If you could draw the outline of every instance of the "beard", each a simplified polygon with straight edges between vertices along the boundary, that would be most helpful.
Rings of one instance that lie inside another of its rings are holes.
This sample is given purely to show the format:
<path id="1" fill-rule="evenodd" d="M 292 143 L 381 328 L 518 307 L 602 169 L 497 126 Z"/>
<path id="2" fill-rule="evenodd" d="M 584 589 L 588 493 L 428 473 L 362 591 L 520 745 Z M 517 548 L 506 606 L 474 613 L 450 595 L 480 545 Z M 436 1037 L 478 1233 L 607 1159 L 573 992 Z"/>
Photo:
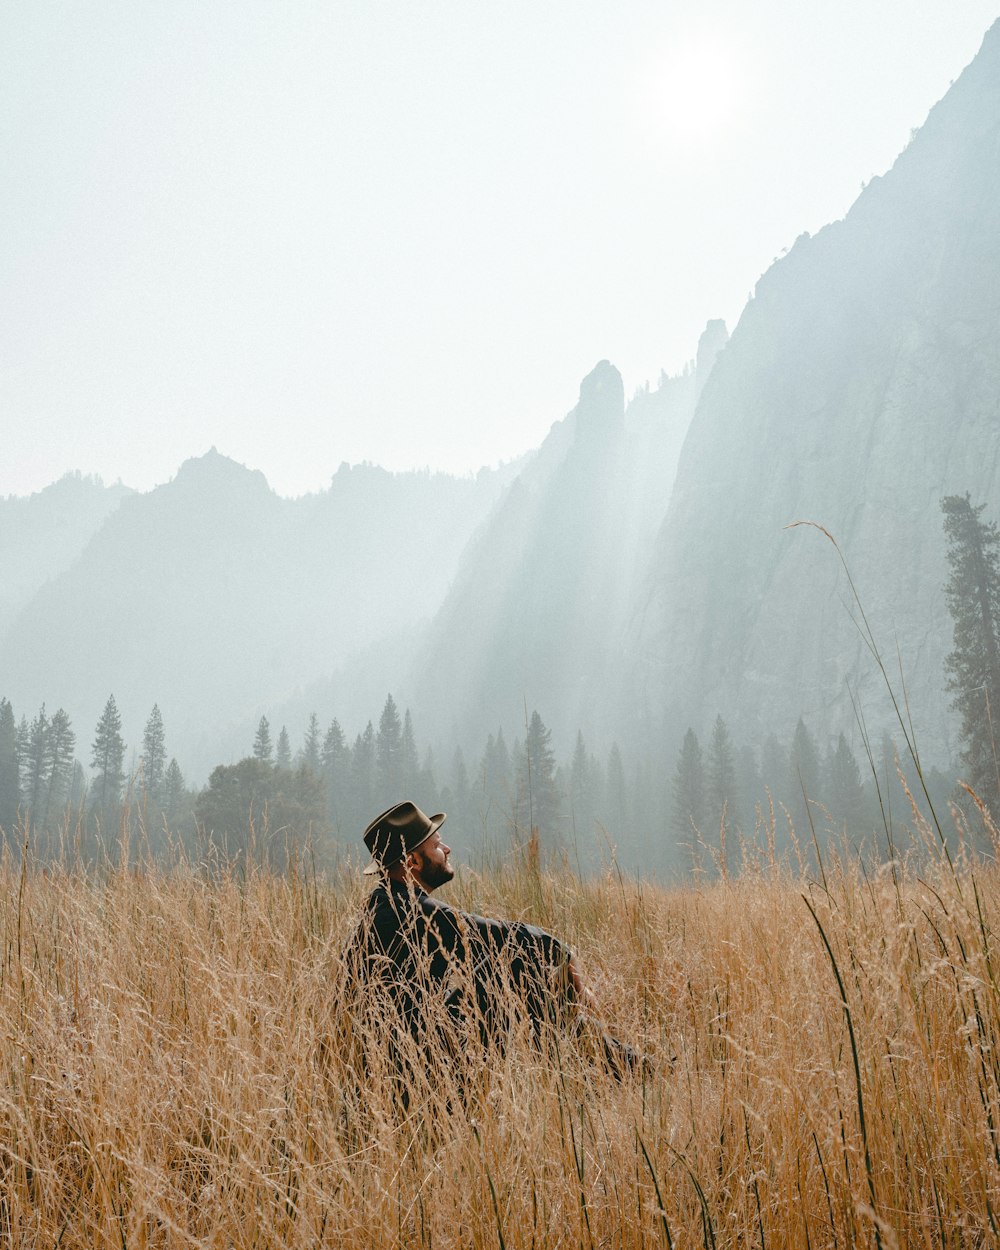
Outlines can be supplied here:
<path id="1" fill-rule="evenodd" d="M 420 866 L 419 877 L 427 889 L 433 889 L 445 884 L 454 878 L 455 871 L 447 861 L 440 863 L 424 860 Z"/>

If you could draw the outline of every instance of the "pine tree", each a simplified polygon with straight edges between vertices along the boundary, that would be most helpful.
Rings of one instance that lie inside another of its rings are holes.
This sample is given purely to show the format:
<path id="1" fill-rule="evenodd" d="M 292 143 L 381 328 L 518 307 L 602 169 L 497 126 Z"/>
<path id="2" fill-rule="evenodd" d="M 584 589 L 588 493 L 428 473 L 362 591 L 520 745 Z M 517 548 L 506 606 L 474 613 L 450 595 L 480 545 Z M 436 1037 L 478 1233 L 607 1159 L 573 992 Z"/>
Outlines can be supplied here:
<path id="1" fill-rule="evenodd" d="M 31 723 L 22 761 L 24 802 L 33 824 L 41 825 L 45 795 L 48 787 L 49 767 L 49 723 L 43 703 L 38 713 Z"/>
<path id="2" fill-rule="evenodd" d="M 735 815 L 736 804 L 735 785 L 736 779 L 734 753 L 727 726 L 719 713 L 713 726 L 706 771 L 707 791 L 707 817 L 710 827 L 705 832 L 714 837 L 718 833 L 724 812 L 728 828 L 732 826 Z"/>
<path id="3" fill-rule="evenodd" d="M 46 828 L 61 814 L 70 800 L 75 768 L 74 755 L 76 740 L 68 714 L 60 707 L 53 716 L 49 725 L 48 744 L 48 785 L 42 821 Z"/>
<path id="4" fill-rule="evenodd" d="M 568 789 L 571 827 L 578 843 L 581 838 L 588 841 L 593 833 L 596 820 L 592 776 L 591 760 L 586 748 L 582 733 L 579 729 L 570 768 Z"/>
<path id="5" fill-rule="evenodd" d="M 509 812 L 512 796 L 512 783 L 511 758 L 501 727 L 496 737 L 489 735 L 484 753 L 482 770 L 484 791 L 489 803 L 505 812 Z"/>
<path id="6" fill-rule="evenodd" d="M 108 699 L 97 725 L 92 750 L 91 764 L 96 774 L 93 795 L 93 805 L 103 827 L 108 830 L 116 817 L 116 807 L 120 800 L 125 779 L 124 772 L 125 745 L 121 733 L 121 720 L 113 694 Z"/>
<path id="7" fill-rule="evenodd" d="M 79 760 L 74 759 L 71 771 L 67 806 L 74 811 L 81 811 L 87 798 L 88 788 L 85 770 Z"/>
<path id="8" fill-rule="evenodd" d="M 590 753 L 588 759 L 589 781 L 595 826 L 600 822 L 605 806 L 605 780 L 604 767 L 601 761 L 594 753 Z M 658 795 L 657 804 L 661 801 Z"/>
<path id="9" fill-rule="evenodd" d="M 632 771 L 634 780 L 631 789 L 629 829 L 619 837 L 618 845 L 624 855 L 634 860 L 642 848 L 648 846 L 655 849 L 648 861 L 651 865 L 666 866 L 659 856 L 668 848 L 663 847 L 662 796 L 654 792 L 662 788 L 662 779 L 647 751 L 641 750 L 635 760 Z M 655 787 L 653 781 L 654 773 L 657 779 Z"/>
<path id="10" fill-rule="evenodd" d="M 890 831 L 894 826 L 896 798 L 899 790 L 898 780 L 900 761 L 895 741 L 887 732 L 883 730 L 879 749 L 876 759 L 876 773 L 878 780 L 878 787 L 881 792 L 881 805 L 878 809 L 877 822 L 888 824 Z M 878 805 L 878 796 L 874 796 L 873 808 Z"/>
<path id="11" fill-rule="evenodd" d="M 465 831 L 466 838 L 472 839 L 474 832 L 472 828 L 471 814 L 470 791 L 467 768 L 461 747 L 456 747 L 452 761 L 451 776 L 453 801 L 453 814 L 455 818 L 455 827 Z"/>
<path id="12" fill-rule="evenodd" d="M 524 747 L 523 763 L 519 779 L 519 790 L 523 798 L 522 806 L 527 812 L 529 828 L 538 828 L 541 837 L 555 835 L 560 803 L 560 798 L 555 779 L 555 755 L 550 745 L 551 731 L 547 729 L 536 709 L 532 714 L 528 726 Z"/>
<path id="13" fill-rule="evenodd" d="M 407 795 L 414 794 L 418 786 L 419 762 L 410 709 L 405 710 L 400 748 L 400 756 L 401 792 Z"/>
<path id="14" fill-rule="evenodd" d="M 689 846 L 705 829 L 705 776 L 702 750 L 694 730 L 689 727 L 685 734 L 679 754 L 672 785 L 673 815 L 674 829 L 678 842 Z"/>
<path id="15" fill-rule="evenodd" d="M 941 501 L 951 574 L 945 586 L 946 601 L 954 623 L 954 648 L 946 659 L 947 687 L 953 695 L 952 705 L 961 717 L 962 756 L 966 771 L 965 780 L 995 813 L 1000 809 L 1000 755 L 996 742 L 1000 734 L 1000 534 L 995 523 L 980 520 L 985 504 L 973 507 L 967 495 L 947 497 Z"/>
<path id="16" fill-rule="evenodd" d="M 788 761 L 787 752 L 774 733 L 770 733 L 765 740 L 761 753 L 760 784 L 762 801 L 766 801 L 768 797 L 776 804 L 784 799 L 787 793 Z"/>
<path id="17" fill-rule="evenodd" d="M 337 765 L 341 763 L 348 752 L 345 736 L 338 720 L 334 718 L 331 722 L 324 737 L 320 755 L 321 768 L 325 772 L 335 769 Z"/>
<path id="18" fill-rule="evenodd" d="M 737 754 L 736 767 L 736 793 L 738 797 L 739 808 L 737 820 L 744 830 L 753 830 L 756 816 L 756 805 L 762 797 L 760 776 L 755 749 L 748 744 L 741 747 Z"/>
<path id="19" fill-rule="evenodd" d="M 858 764 L 844 734 L 840 732 L 835 750 L 830 755 L 827 773 L 828 777 L 827 805 L 832 815 L 845 825 L 849 835 L 857 836 L 863 832 L 861 826 L 865 812 L 865 795 Z"/>
<path id="20" fill-rule="evenodd" d="M 489 733 L 477 776 L 476 789 L 484 832 L 484 841 L 496 840 L 509 833 L 512 819 L 512 785 L 510 756 L 501 728 L 496 738 Z"/>
<path id="21" fill-rule="evenodd" d="M 812 805 L 821 799 L 819 752 L 816 743 L 801 717 L 797 723 L 789 753 L 788 804 L 796 834 L 802 838 L 810 838 L 810 829 L 815 826 L 815 809 Z"/>
<path id="22" fill-rule="evenodd" d="M 395 800 L 391 797 L 376 809 L 374 795 L 376 776 L 375 747 L 375 733 L 372 722 L 368 721 L 363 733 L 357 736 L 351 754 L 351 813 L 353 826 L 363 830 L 376 815 Z"/>
<path id="23" fill-rule="evenodd" d="M 331 826 L 337 833 L 346 830 L 345 814 L 350 765 L 350 751 L 338 720 L 335 718 L 331 723 L 324 738 L 321 754 L 321 768 L 326 787 L 327 811 Z"/>
<path id="24" fill-rule="evenodd" d="M 524 749 L 519 739 L 515 738 L 510 751 L 511 771 L 511 789 L 509 822 L 511 835 L 515 842 L 530 833 L 528 799 L 526 790 L 522 789 L 521 780 L 527 769 Z"/>
<path id="25" fill-rule="evenodd" d="M 605 804 L 607 812 L 607 825 L 610 832 L 619 838 L 626 834 L 628 827 L 627 794 L 624 767 L 620 750 L 617 743 L 613 743 L 608 758 L 605 793 Z"/>
<path id="26" fill-rule="evenodd" d="M 25 765 L 29 748 L 30 728 L 26 717 L 23 713 L 17 725 L 15 740 L 15 747 L 19 773 L 19 782 L 21 794 L 23 799 L 25 788 Z"/>
<path id="27" fill-rule="evenodd" d="M 377 779 L 380 801 L 384 799 L 387 806 L 394 801 L 394 797 L 402 792 L 402 728 L 396 704 L 390 692 L 382 710 L 375 746 Z"/>
<path id="28" fill-rule="evenodd" d="M 289 770 L 291 767 L 291 752 L 289 738 L 286 727 L 283 724 L 279 734 L 277 745 L 275 763 L 279 769 Z"/>
<path id="29" fill-rule="evenodd" d="M 158 705 L 154 704 L 146 724 L 143 735 L 141 760 L 143 769 L 143 784 L 147 794 L 154 804 L 160 802 L 166 764 L 165 733 L 163 721 Z"/>
<path id="30" fill-rule="evenodd" d="M 318 777 L 321 771 L 320 756 L 321 749 L 319 724 L 317 714 L 314 712 L 310 714 L 301 755 L 301 763 L 312 772 L 314 776 Z"/>
<path id="31" fill-rule="evenodd" d="M 20 788 L 17 743 L 17 727 L 12 705 L 4 697 L 0 702 L 0 831 L 12 839 L 17 825 L 20 800 Z"/>
<path id="32" fill-rule="evenodd" d="M 258 725 L 253 744 L 252 757 L 259 761 L 268 763 L 272 762 L 273 752 L 268 720 L 266 716 L 261 716 Z"/>
<path id="33" fill-rule="evenodd" d="M 187 795 L 183 775 L 176 759 L 172 757 L 164 773 L 163 788 L 163 809 L 168 825 L 172 827 L 175 823 L 184 805 Z"/>
<path id="34" fill-rule="evenodd" d="M 420 796 L 419 803 L 427 813 L 442 809 L 436 779 L 436 767 L 434 754 L 432 749 L 428 747 L 425 754 L 423 764 L 418 775 L 417 785 L 414 793 Z"/>

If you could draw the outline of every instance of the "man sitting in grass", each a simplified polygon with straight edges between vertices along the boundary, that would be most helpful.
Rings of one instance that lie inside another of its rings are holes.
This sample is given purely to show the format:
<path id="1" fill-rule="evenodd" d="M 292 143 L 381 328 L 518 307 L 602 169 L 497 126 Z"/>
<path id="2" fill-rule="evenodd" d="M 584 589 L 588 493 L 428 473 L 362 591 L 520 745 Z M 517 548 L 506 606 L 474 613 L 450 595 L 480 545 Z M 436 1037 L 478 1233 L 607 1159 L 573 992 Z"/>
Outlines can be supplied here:
<path id="1" fill-rule="evenodd" d="M 355 985 L 384 988 L 412 1036 L 420 1041 L 433 1029 L 452 1052 L 465 1024 L 474 1020 L 483 1044 L 502 1047 L 516 1015 L 526 1016 L 537 1039 L 546 1023 L 583 1032 L 597 1039 L 604 1064 L 617 1079 L 640 1064 L 635 1050 L 598 1029 L 592 1015 L 593 995 L 585 985 L 569 948 L 553 935 L 531 924 L 487 918 L 458 910 L 429 896 L 456 874 L 449 861 L 450 848 L 439 835 L 446 814 L 427 815 L 411 801 L 394 804 L 370 823 L 363 836 L 374 863 L 364 871 L 381 879 L 368 898 L 347 954 L 348 971 Z"/>

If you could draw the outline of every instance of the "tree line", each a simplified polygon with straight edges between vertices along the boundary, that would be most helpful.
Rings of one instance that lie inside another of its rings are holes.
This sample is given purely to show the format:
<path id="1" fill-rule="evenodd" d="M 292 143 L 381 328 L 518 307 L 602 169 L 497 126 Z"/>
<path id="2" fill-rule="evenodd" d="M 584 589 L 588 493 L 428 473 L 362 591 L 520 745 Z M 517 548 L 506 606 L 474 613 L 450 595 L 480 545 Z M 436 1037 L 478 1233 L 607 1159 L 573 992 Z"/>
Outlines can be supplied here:
<path id="1" fill-rule="evenodd" d="M 446 810 L 466 857 L 501 855 L 512 845 L 536 837 L 543 854 L 565 856 L 584 871 L 615 855 L 632 871 L 677 872 L 725 855 L 731 868 L 738 863 L 740 838 L 757 836 L 774 803 L 778 809 L 778 851 L 787 849 L 789 821 L 802 837 L 812 821 L 824 840 L 840 829 L 857 839 L 879 826 L 875 796 L 843 735 L 823 752 L 801 718 L 787 743 L 771 734 L 762 747 L 735 744 L 720 714 L 703 749 L 693 729 L 688 728 L 672 768 L 650 752 L 631 759 L 615 743 L 604 756 L 590 750 L 579 731 L 571 755 L 558 761 L 549 730 L 536 709 L 510 744 L 499 727 L 474 754 L 457 746 L 443 762 L 418 744 L 411 712 L 400 710 L 390 692 L 379 715 L 350 741 L 336 717 L 324 728 L 312 712 L 294 750 L 286 725 L 274 735 L 268 716 L 261 716 L 247 755 L 237 763 L 218 765 L 198 792 L 188 789 L 175 758 L 168 758 L 165 727 L 157 705 L 148 716 L 134 769 L 126 770 L 126 746 L 115 698 L 110 695 L 93 733 L 89 780 L 75 754 L 75 734 L 63 710 L 16 721 L 10 701 L 0 699 L 0 828 L 34 837 L 36 845 L 83 831 L 85 848 L 116 843 L 125 816 L 156 853 L 171 839 L 194 851 L 215 844 L 229 854 L 249 850 L 282 859 L 288 839 L 308 837 L 323 858 L 348 848 L 360 852 L 360 833 L 377 812 L 408 795 L 427 810 Z M 895 772 L 895 751 L 888 739 L 882 744 L 880 766 L 887 779 Z"/>
<path id="2" fill-rule="evenodd" d="M 178 823 L 192 811 L 192 800 L 175 757 L 167 760 L 163 720 L 157 704 L 153 706 L 142 736 L 141 752 L 133 772 L 126 768 L 126 748 L 119 711 L 113 693 L 108 699 L 95 728 L 90 757 L 92 776 L 88 778 L 76 753 L 76 734 L 67 713 L 60 707 L 49 717 L 44 703 L 30 722 L 23 713 L 19 721 L 8 698 L 0 698 L 0 828 L 9 840 L 24 834 L 49 842 L 80 832 L 112 839 L 117 833 L 125 800 L 136 805 L 156 822 Z"/>
<path id="3" fill-rule="evenodd" d="M 915 791 L 914 761 L 900 757 L 887 734 L 859 760 L 843 733 L 823 744 L 801 717 L 786 740 L 770 733 L 762 744 L 736 744 L 721 713 L 703 743 L 689 726 L 672 762 L 649 749 L 629 759 L 615 743 L 606 754 L 593 753 L 579 732 L 570 757 L 558 761 L 546 726 L 536 709 L 510 744 L 500 727 L 477 751 L 456 746 L 443 761 L 418 746 L 411 712 L 399 710 L 390 692 L 376 723 L 371 719 L 351 742 L 336 717 L 324 727 L 312 712 L 294 753 L 286 725 L 274 737 L 269 719 L 262 715 L 246 758 L 214 769 L 200 792 L 188 788 L 175 757 L 168 757 L 165 726 L 157 704 L 149 714 L 134 764 L 126 769 L 126 745 L 114 695 L 109 696 L 90 742 L 90 778 L 77 758 L 75 732 L 63 708 L 17 719 L 10 701 L 0 697 L 0 827 L 11 841 L 25 833 L 51 841 L 72 831 L 113 843 L 126 812 L 156 851 L 172 836 L 190 846 L 212 842 L 236 850 L 288 835 L 309 836 L 320 848 L 359 847 L 360 832 L 377 812 L 406 796 L 427 809 L 446 809 L 470 853 L 484 855 L 531 837 L 534 830 L 542 847 L 590 869 L 616 848 L 624 864 L 642 871 L 684 870 L 700 860 L 738 866 L 741 838 L 773 838 L 780 853 L 793 843 L 847 835 L 856 842 L 885 828 L 900 766 Z M 964 777 L 991 810 L 1000 810 L 1000 773 L 992 718 L 1000 712 L 1000 536 L 965 495 L 942 500 L 950 575 L 943 592 L 954 622 L 954 648 L 946 661 L 946 679 L 961 719 Z M 925 774 L 943 808 L 952 791 L 952 780 L 932 770 Z"/>

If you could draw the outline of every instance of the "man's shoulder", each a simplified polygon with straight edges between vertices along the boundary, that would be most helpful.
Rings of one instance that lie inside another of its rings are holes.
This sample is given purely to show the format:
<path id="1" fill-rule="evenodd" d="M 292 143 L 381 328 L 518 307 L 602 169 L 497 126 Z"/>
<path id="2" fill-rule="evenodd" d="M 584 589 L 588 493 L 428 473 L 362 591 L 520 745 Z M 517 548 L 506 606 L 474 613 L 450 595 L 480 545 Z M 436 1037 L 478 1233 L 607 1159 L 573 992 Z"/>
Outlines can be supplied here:
<path id="1" fill-rule="evenodd" d="M 397 914 L 404 909 L 408 909 L 410 902 L 405 889 L 401 889 L 393 882 L 384 880 L 376 884 L 365 900 L 363 907 L 370 916 L 380 916 L 388 914 Z"/>

